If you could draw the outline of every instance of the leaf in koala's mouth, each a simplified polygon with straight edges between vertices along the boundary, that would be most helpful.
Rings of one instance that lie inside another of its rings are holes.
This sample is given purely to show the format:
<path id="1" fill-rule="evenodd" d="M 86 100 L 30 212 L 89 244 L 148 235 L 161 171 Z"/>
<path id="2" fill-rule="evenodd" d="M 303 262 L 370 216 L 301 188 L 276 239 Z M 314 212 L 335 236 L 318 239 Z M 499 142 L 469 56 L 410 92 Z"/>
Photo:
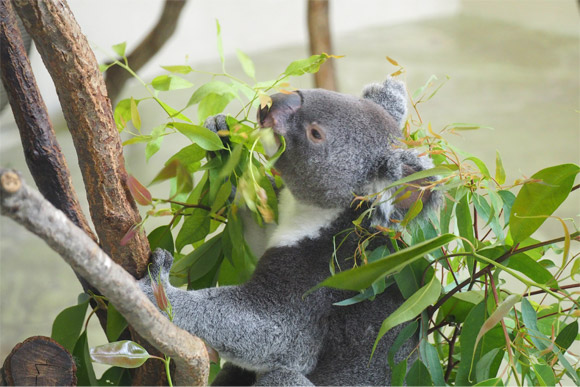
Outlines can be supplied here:
<path id="1" fill-rule="evenodd" d="M 282 141 L 280 135 L 276 133 L 270 128 L 261 129 L 261 141 L 267 156 L 273 158 L 280 149 Z"/>

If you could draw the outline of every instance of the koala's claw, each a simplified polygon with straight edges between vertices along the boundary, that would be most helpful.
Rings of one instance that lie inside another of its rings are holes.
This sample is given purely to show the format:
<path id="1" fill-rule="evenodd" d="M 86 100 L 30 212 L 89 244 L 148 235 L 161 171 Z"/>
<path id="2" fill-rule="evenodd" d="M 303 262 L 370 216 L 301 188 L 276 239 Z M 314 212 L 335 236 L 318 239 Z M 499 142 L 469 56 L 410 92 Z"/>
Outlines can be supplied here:
<path id="1" fill-rule="evenodd" d="M 218 115 L 208 117 L 205 121 L 203 126 L 211 130 L 216 133 L 221 130 L 228 130 L 226 119 L 227 116 L 224 114 L 216 114 Z"/>
<path id="2" fill-rule="evenodd" d="M 149 267 L 149 271 L 153 280 L 158 280 L 156 279 L 160 277 L 162 281 L 167 280 L 169 275 L 170 270 L 173 262 L 173 258 L 171 254 L 167 251 L 158 247 L 157 249 L 151 253 L 151 264 Z"/>

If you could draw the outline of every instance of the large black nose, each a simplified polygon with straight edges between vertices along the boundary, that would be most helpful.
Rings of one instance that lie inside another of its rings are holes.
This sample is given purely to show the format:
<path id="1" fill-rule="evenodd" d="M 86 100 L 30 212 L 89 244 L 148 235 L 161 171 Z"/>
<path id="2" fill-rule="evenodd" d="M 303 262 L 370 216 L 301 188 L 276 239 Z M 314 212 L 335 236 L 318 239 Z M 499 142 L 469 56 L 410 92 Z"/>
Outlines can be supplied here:
<path id="1" fill-rule="evenodd" d="M 291 93 L 278 93 L 271 96 L 272 102 L 270 107 L 259 108 L 257 114 L 257 119 L 261 127 L 270 127 L 274 129 L 274 131 L 280 134 L 284 134 L 286 131 L 285 123 L 289 116 L 300 108 L 302 104 L 302 100 L 299 92 L 293 92 Z"/>

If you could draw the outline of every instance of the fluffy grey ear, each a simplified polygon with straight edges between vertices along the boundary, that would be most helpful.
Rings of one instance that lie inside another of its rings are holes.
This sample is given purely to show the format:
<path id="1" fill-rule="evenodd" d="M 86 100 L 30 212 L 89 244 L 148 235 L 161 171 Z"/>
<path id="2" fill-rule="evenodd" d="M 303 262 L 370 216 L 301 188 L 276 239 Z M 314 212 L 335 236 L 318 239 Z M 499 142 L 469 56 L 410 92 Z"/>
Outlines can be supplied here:
<path id="1" fill-rule="evenodd" d="M 382 84 L 376 83 L 367 85 L 363 90 L 362 94 L 363 98 L 371 100 L 381 106 L 394 118 L 400 129 L 403 125 L 407 115 L 407 93 L 404 83 L 389 76 Z"/>
<path id="2" fill-rule="evenodd" d="M 420 190 L 415 186 L 425 186 L 431 184 L 439 178 L 430 177 L 411 182 L 409 186 L 397 194 L 398 186 L 385 191 L 385 188 L 394 182 L 419 171 L 433 168 L 433 164 L 429 156 L 418 156 L 417 151 L 405 149 L 394 149 L 385 156 L 376 170 L 377 174 L 373 181 L 367 188 L 369 194 L 381 192 L 377 199 L 375 210 L 372 217 L 372 224 L 392 228 L 397 226 L 397 221 L 402 220 L 409 209 L 420 197 L 423 204 L 422 214 L 426 214 L 429 209 L 438 207 L 440 200 L 440 192 L 427 189 L 420 194 Z"/>

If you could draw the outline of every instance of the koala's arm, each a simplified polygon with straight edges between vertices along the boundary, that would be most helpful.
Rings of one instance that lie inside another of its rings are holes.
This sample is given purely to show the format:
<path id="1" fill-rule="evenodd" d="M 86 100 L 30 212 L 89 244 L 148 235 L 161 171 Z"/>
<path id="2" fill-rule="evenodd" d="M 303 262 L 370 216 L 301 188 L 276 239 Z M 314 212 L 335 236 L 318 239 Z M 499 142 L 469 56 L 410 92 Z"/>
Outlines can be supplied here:
<path id="1" fill-rule="evenodd" d="M 252 281 L 246 285 L 203 289 L 195 291 L 184 291 L 170 285 L 168 275 L 173 259 L 167 251 L 157 249 L 152 255 L 150 270 L 153 279 L 159 278 L 173 309 L 174 317 L 173 322 L 178 326 L 201 338 L 209 345 L 215 349 L 226 359 L 250 369 L 264 373 L 279 370 L 292 370 L 304 375 L 313 369 L 322 343 L 324 325 L 320 323 L 310 308 L 307 315 L 298 307 L 293 308 L 291 304 L 278 302 L 275 298 L 285 296 L 276 294 L 258 281 Z M 150 279 L 147 275 L 140 282 L 140 286 L 150 299 L 155 300 Z"/>

